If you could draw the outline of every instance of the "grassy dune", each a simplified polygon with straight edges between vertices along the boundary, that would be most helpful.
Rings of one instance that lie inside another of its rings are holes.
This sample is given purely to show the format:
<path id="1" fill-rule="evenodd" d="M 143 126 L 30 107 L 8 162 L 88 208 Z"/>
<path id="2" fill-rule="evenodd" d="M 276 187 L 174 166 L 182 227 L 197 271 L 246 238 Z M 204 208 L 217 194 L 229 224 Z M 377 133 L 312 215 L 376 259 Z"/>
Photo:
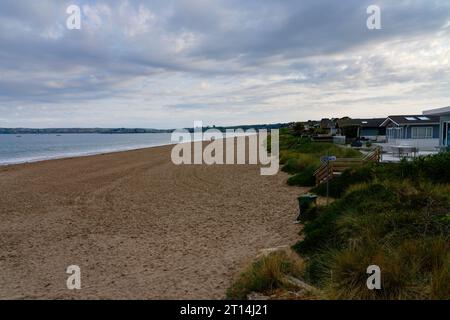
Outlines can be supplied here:
<path id="1" fill-rule="evenodd" d="M 420 158 L 395 164 L 370 164 L 348 170 L 330 182 L 330 194 L 336 198 L 328 207 L 315 207 L 303 215 L 307 218 L 301 233 L 303 240 L 294 245 L 293 249 L 305 260 L 295 275 L 319 289 L 321 298 L 336 299 L 450 299 L 450 247 L 449 243 L 450 215 L 450 153 L 442 153 L 437 155 Z M 359 157 L 359 152 L 323 143 L 315 143 L 294 136 L 285 131 L 281 136 L 281 155 L 284 165 L 283 170 L 294 175 L 289 180 L 290 184 L 306 186 L 311 185 L 310 176 L 318 165 L 320 156 L 327 153 L 343 157 Z M 273 286 L 255 286 L 250 275 L 258 274 L 256 283 L 274 283 L 283 289 L 283 283 L 275 279 L 284 278 L 277 273 L 261 272 L 257 261 L 235 284 L 230 292 L 238 292 L 260 291 L 273 291 Z M 368 277 L 366 270 L 369 265 L 378 265 L 381 270 L 382 290 L 369 290 L 365 284 Z M 316 194 L 325 195 L 324 185 L 312 189 Z M 280 266 L 284 264 L 283 257 L 273 260 Z M 293 273 L 277 266 L 277 272 Z M 234 297 L 244 296 L 230 294 Z"/>
<path id="2" fill-rule="evenodd" d="M 317 212 L 307 215 L 315 218 L 307 222 L 302 232 L 306 238 L 294 246 L 295 250 L 308 259 L 305 275 L 309 281 L 321 287 L 329 298 L 360 299 L 378 298 L 387 299 L 450 299 L 450 265 L 449 237 L 450 219 L 450 153 L 444 153 L 397 164 L 379 164 L 350 170 L 330 183 L 332 192 L 339 198 L 328 207 L 312 209 Z M 365 284 L 366 275 L 365 270 L 371 264 L 379 265 L 382 273 L 382 289 L 369 291 Z M 320 194 L 324 193 L 324 187 L 319 187 L 313 190 Z"/>
<path id="3" fill-rule="evenodd" d="M 308 138 L 303 138 L 292 135 L 287 129 L 283 129 L 280 133 L 280 163 L 283 165 L 281 170 L 292 175 L 288 180 L 288 185 L 307 186 L 314 186 L 315 182 L 314 173 L 320 165 L 320 158 L 325 155 L 333 155 L 342 158 L 358 158 L 363 156 L 359 151 L 348 148 L 344 148 L 331 143 L 317 142 L 313 142 Z"/>
<path id="4" fill-rule="evenodd" d="M 227 297 L 231 299 L 246 299 L 248 294 L 255 292 L 271 295 L 281 290 L 295 289 L 295 286 L 290 283 L 286 280 L 286 276 L 300 277 L 303 273 L 304 267 L 303 263 L 295 253 L 283 251 L 277 251 L 262 257 L 250 265 L 238 278 L 227 291 Z"/>

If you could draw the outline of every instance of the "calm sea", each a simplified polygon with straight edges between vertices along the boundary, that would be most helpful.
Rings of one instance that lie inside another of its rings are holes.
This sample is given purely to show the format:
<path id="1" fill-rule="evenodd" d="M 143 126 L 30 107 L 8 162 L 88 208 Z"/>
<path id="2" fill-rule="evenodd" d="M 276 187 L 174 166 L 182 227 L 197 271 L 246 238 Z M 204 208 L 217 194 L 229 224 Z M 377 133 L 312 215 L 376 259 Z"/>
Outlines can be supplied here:
<path id="1" fill-rule="evenodd" d="M 103 153 L 136 149 L 171 144 L 171 133 L 149 133 L 147 134 L 63 134 L 59 135 L 53 134 L 25 134 L 21 135 L 7 134 L 0 134 L 0 165 L 39 161 L 50 159 L 71 157 Z"/>

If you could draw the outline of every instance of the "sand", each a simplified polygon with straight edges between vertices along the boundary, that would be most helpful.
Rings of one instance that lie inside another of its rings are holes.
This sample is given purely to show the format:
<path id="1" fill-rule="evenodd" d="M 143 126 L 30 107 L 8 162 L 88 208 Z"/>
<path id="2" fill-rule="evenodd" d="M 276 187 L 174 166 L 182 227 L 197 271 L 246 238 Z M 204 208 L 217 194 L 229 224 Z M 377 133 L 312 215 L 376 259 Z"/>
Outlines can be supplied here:
<path id="1" fill-rule="evenodd" d="M 301 193 L 301 189 L 287 186 L 284 172 L 274 176 L 260 176 L 259 166 L 251 165 L 173 165 L 170 160 L 171 146 L 166 146 L 118 153 L 0 167 L 0 299 L 224 299 L 226 290 L 232 280 L 262 249 L 293 244 L 298 240 L 299 226 L 294 224 L 298 208 L 296 197 Z M 80 265 L 82 290 L 68 290 L 66 268 L 70 265 Z"/>

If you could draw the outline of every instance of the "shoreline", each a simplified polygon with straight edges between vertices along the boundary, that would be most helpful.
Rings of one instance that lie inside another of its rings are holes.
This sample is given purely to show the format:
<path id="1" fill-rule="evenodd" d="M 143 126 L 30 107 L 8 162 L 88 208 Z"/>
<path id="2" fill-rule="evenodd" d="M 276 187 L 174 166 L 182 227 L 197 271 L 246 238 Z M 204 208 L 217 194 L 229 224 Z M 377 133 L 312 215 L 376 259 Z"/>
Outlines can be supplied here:
<path id="1" fill-rule="evenodd" d="M 0 168 L 3 167 L 13 166 L 26 164 L 30 164 L 56 160 L 72 159 L 103 155 L 114 154 L 124 152 L 135 151 L 155 148 L 175 145 L 176 143 L 171 144 L 164 144 L 151 146 L 141 147 L 134 147 L 127 149 L 120 149 L 108 151 L 89 152 L 76 154 L 70 154 L 58 156 L 35 159 L 26 160 L 14 162 L 10 162 L 4 163 L 0 162 Z"/>
<path id="2" fill-rule="evenodd" d="M 76 153 L 72 154 L 59 155 L 44 157 L 35 158 L 31 158 L 26 160 L 19 160 L 15 161 L 3 162 L 0 158 L 0 168 L 3 167 L 18 165 L 23 164 L 37 163 L 47 161 L 65 159 L 69 159 L 87 157 L 91 156 L 111 154 L 123 152 L 141 150 L 162 147 L 169 146 L 173 146 L 179 142 L 172 142 L 159 144 L 148 146 L 138 146 L 126 148 L 114 149 L 98 151 Z M 233 137 L 223 137 L 219 139 L 226 140 L 224 139 L 234 138 L 242 136 L 249 136 L 254 134 L 252 133 L 246 133 L 243 135 L 236 135 Z M 196 140 L 192 139 L 191 142 L 183 142 L 186 143 L 192 143 L 198 141 L 208 142 L 208 140 Z M 65 135 L 73 135 L 68 133 Z M 153 134 L 151 133 L 144 133 L 147 134 Z"/>

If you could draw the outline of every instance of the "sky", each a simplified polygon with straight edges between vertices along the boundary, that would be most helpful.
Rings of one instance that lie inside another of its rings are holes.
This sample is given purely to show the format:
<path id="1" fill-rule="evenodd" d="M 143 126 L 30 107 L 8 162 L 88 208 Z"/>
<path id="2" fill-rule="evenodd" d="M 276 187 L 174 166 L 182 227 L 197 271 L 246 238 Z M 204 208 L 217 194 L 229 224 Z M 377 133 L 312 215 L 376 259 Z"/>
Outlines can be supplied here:
<path id="1" fill-rule="evenodd" d="M 330 117 L 381 117 L 398 114 L 420 114 L 423 110 L 450 106 L 450 1 L 446 0 L 211 0 L 154 0 L 150 1 L 118 0 L 99 1 L 23 0 L 1 0 L 0 5 L 0 127 L 122 127 L 171 128 L 192 127 L 194 121 L 202 121 L 206 125 L 231 125 L 287 122 Z M 81 8 L 81 30 L 69 30 L 65 24 L 69 16 L 66 11 L 71 4 Z M 381 29 L 369 29 L 366 22 L 370 15 L 366 9 L 371 5 L 377 5 L 381 11 Z"/>

